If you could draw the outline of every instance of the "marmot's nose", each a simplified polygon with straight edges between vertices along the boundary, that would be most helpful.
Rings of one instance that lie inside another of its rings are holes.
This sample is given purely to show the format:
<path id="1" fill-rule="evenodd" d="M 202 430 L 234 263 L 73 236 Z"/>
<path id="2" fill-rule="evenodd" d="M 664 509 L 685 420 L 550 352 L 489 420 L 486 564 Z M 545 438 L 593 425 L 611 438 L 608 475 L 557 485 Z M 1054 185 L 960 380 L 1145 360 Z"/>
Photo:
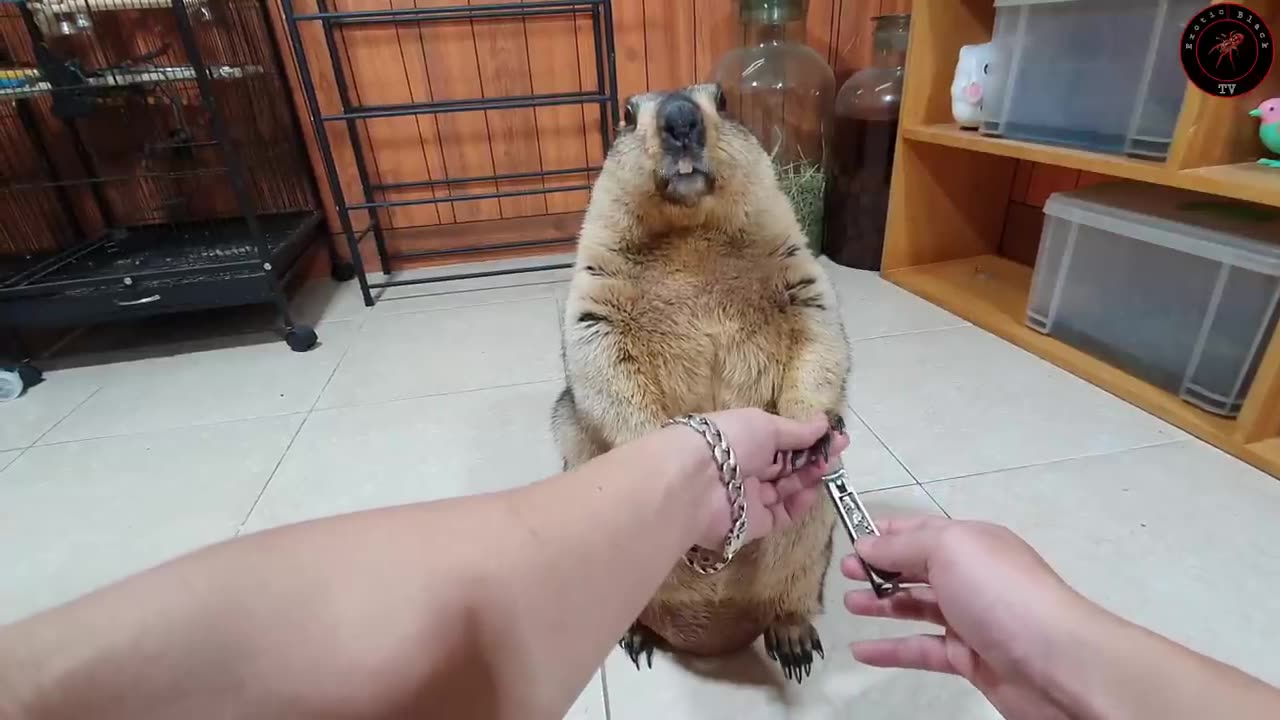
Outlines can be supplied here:
<path id="1" fill-rule="evenodd" d="M 691 98 L 681 94 L 675 94 L 664 99 L 658 110 L 658 116 L 664 148 L 670 151 L 699 149 L 705 146 L 706 133 L 701 110 Z"/>

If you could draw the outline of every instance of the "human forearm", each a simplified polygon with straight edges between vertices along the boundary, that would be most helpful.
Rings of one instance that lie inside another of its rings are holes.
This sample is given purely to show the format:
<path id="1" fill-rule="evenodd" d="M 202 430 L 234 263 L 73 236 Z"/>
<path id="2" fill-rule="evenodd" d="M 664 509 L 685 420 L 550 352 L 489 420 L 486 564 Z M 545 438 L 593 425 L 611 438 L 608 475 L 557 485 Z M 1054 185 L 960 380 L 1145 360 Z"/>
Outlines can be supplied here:
<path id="1" fill-rule="evenodd" d="M 1053 666 L 1044 668 L 1045 688 L 1072 717 L 1084 720 L 1144 720 L 1151 717 L 1166 720 L 1195 720 L 1220 715 L 1238 720 L 1260 720 L 1280 717 L 1280 691 L 1241 671 L 1200 654 L 1086 602 L 1079 607 L 1077 619 L 1062 625 L 1062 637 L 1052 658 Z"/>
<path id="2" fill-rule="evenodd" d="M 270 531 L 210 548 L 0 632 L 0 672 L 12 685 L 0 689 L 0 714 L 7 704 L 21 707 L 23 718 L 270 717 L 399 717 L 416 707 L 447 717 L 559 717 L 695 536 L 719 481 L 704 440 L 686 429 L 675 427 L 598 459 L 580 470 L 510 492 L 349 515 Z"/>
<path id="3" fill-rule="evenodd" d="M 334 718 L 398 717 L 437 691 L 442 667 L 466 660 L 463 638 L 473 620 L 466 615 L 466 601 L 477 585 L 464 567 L 440 578 L 441 564 L 422 561 L 425 548 L 447 544 L 453 530 L 447 502 L 360 513 L 272 530 L 207 548 L 0 631 L 0 674 L 12 673 L 11 696 L 18 698 L 24 720 L 92 717 L 96 720 L 187 717 Z M 450 678 L 449 691 L 462 693 L 471 677 Z"/>
<path id="4" fill-rule="evenodd" d="M 486 593 L 486 617 L 493 620 L 493 653 L 504 677 L 516 679 L 526 717 L 547 716 L 566 705 L 591 676 L 705 525 L 712 493 L 724 494 L 706 442 L 687 428 L 670 428 L 618 449 L 578 469 L 510 496 L 513 524 L 505 530 L 509 543 L 523 548 L 511 557 L 510 572 L 492 578 L 513 591 Z M 574 513 L 563 513 L 563 507 L 575 507 Z"/>

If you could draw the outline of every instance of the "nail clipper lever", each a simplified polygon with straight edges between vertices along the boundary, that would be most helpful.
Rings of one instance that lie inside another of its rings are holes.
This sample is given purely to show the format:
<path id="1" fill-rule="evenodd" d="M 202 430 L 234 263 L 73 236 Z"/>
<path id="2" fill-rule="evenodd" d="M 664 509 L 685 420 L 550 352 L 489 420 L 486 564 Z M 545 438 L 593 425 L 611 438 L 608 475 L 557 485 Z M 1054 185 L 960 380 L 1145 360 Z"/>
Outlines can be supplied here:
<path id="1" fill-rule="evenodd" d="M 880 534 L 867 510 L 856 492 L 847 485 L 848 476 L 846 470 L 841 469 L 823 477 L 827 491 L 850 538 L 854 542 L 863 537 L 876 536 Z M 881 571 L 870 566 L 866 561 L 859 557 L 873 591 L 879 599 L 887 598 L 900 590 L 899 582 L 900 574 Z"/>

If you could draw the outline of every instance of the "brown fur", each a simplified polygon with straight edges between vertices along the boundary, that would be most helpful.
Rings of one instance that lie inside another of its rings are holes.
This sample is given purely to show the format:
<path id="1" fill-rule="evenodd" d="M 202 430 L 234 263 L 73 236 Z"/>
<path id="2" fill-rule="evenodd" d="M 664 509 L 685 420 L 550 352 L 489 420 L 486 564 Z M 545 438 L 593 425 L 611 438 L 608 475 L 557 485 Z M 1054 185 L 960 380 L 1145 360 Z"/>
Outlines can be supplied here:
<path id="1" fill-rule="evenodd" d="M 568 468 L 657 428 L 667 417 L 753 405 L 796 419 L 843 411 L 849 351 L 833 290 L 811 253 L 790 205 L 778 187 L 768 156 L 747 130 L 718 116 L 713 86 L 686 89 L 701 108 L 708 128 L 706 156 L 715 190 L 690 207 L 668 202 L 655 190 L 655 172 L 663 160 L 655 120 L 656 94 L 634 99 L 635 127 L 619 136 L 594 187 L 583 225 L 565 315 L 565 357 L 568 386 L 556 404 L 552 421 Z M 674 650 L 697 655 L 725 654 L 746 647 L 768 627 L 780 633 L 808 630 L 808 621 L 821 610 L 821 586 L 829 561 L 834 512 L 821 502 L 791 530 L 750 545 L 722 572 L 702 577 L 680 562 L 639 619 Z"/>

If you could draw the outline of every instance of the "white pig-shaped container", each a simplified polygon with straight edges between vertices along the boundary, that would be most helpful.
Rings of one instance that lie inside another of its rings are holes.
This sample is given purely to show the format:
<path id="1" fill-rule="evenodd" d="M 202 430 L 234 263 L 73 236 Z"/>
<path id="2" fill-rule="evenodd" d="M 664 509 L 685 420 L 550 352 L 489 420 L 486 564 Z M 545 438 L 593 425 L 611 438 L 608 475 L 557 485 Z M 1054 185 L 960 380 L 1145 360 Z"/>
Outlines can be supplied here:
<path id="1" fill-rule="evenodd" d="M 983 118 L 983 102 L 987 79 L 990 73 L 990 64 L 994 54 L 990 43 L 963 46 L 960 51 L 951 90 L 953 116 L 960 127 L 967 129 L 976 129 L 981 125 Z"/>

